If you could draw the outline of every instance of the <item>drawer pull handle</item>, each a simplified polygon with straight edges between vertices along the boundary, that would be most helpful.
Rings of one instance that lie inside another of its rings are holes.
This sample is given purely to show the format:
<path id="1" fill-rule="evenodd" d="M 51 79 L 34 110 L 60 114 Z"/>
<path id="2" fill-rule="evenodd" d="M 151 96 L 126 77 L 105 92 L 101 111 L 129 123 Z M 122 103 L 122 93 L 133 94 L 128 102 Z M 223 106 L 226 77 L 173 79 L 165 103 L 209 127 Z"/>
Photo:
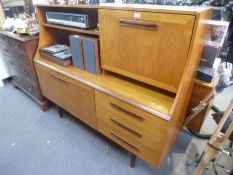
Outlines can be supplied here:
<path id="1" fill-rule="evenodd" d="M 69 82 L 53 74 L 50 74 L 50 75 L 60 81 L 61 81 L 66 84 L 69 85 Z"/>
<path id="2" fill-rule="evenodd" d="M 148 22 L 142 21 L 132 20 L 124 19 L 120 19 L 120 22 L 119 22 L 121 26 L 123 26 L 137 28 L 152 30 L 157 31 L 159 29 L 159 25 L 158 23 Z"/>
<path id="3" fill-rule="evenodd" d="M 120 127 L 131 133 L 136 136 L 140 138 L 143 136 L 138 132 L 130 128 L 119 122 L 114 119 L 111 118 L 111 122 Z"/>
<path id="4" fill-rule="evenodd" d="M 139 115 L 129 111 L 121 107 L 116 105 L 116 104 L 111 103 L 112 108 L 114 108 L 122 112 L 127 114 L 136 119 L 142 122 L 144 121 L 144 118 L 143 117 Z"/>
<path id="5" fill-rule="evenodd" d="M 51 74 L 50 73 L 51 76 L 57 79 L 59 79 L 59 77 L 55 76 L 57 75 Z"/>
<path id="6" fill-rule="evenodd" d="M 59 80 L 68 85 L 69 85 L 69 82 L 59 77 Z"/>
<path id="7" fill-rule="evenodd" d="M 133 149 L 138 152 L 140 152 L 140 148 L 136 146 L 133 144 L 132 144 L 125 139 L 120 136 L 113 131 L 111 131 L 111 135 L 115 137 L 121 141 L 122 142 L 126 144 Z"/>

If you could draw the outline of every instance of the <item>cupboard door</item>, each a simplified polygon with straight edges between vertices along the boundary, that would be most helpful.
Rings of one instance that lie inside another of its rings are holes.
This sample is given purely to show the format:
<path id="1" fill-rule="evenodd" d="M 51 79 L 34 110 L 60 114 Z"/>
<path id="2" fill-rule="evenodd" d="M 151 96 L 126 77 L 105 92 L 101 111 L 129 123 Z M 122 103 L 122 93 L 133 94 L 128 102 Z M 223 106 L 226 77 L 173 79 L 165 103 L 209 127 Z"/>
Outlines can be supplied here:
<path id="1" fill-rule="evenodd" d="M 94 99 L 94 89 L 85 85 L 60 74 L 59 76 L 61 80 L 62 82 L 63 80 L 62 90 L 63 98 L 64 96 L 65 109 L 76 117 L 78 118 L 90 126 L 96 128 L 95 104 Z"/>
<path id="2" fill-rule="evenodd" d="M 58 73 L 49 69 L 46 68 L 38 64 L 35 64 L 35 68 L 37 73 L 38 79 L 42 93 L 45 97 L 52 101 L 59 106 L 63 108 L 64 108 L 64 106 L 63 97 L 61 93 L 61 86 L 62 84 L 60 80 L 59 81 Z"/>
<path id="3" fill-rule="evenodd" d="M 173 92 L 177 92 L 187 60 L 188 53 L 195 19 L 195 16 L 146 12 L 123 11 L 119 10 L 107 10 L 101 9 L 99 12 L 100 36 L 101 52 L 101 65 L 103 69 L 118 73 L 129 77 Z"/>

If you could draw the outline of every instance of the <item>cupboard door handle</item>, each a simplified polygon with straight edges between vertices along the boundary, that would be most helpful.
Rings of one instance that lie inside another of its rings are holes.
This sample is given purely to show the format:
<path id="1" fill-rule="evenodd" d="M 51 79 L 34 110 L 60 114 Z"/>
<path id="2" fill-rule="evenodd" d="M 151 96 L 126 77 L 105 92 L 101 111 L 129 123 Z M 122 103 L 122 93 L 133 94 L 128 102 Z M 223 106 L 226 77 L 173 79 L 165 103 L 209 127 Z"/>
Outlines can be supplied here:
<path id="1" fill-rule="evenodd" d="M 138 132 L 130 128 L 119 122 L 114 119 L 111 118 L 111 122 L 120 127 L 131 133 L 136 136 L 140 138 L 143 136 Z"/>
<path id="2" fill-rule="evenodd" d="M 111 131 L 111 135 L 115 137 L 121 141 L 122 142 L 126 144 L 133 149 L 138 152 L 140 152 L 140 148 L 131 143 L 117 134 L 113 131 Z"/>
<path id="3" fill-rule="evenodd" d="M 143 117 L 139 115 L 129 111 L 121 107 L 116 105 L 117 104 L 111 103 L 112 108 L 118 109 L 117 110 L 127 114 L 132 117 L 142 122 L 144 121 L 144 117 Z"/>
<path id="4" fill-rule="evenodd" d="M 68 85 L 69 85 L 69 82 L 59 77 L 58 78 L 58 79 Z"/>
<path id="5" fill-rule="evenodd" d="M 159 25 L 158 23 L 150 22 L 142 21 L 132 20 L 124 19 L 120 19 L 120 21 L 119 22 L 121 26 L 123 26 L 137 28 L 152 30 L 157 31 L 159 29 Z"/>
<path id="6" fill-rule="evenodd" d="M 51 76 L 57 79 L 59 79 L 59 77 L 55 76 L 57 75 L 51 74 L 50 73 Z"/>
<path id="7" fill-rule="evenodd" d="M 53 74 L 50 74 L 51 76 L 64 83 L 68 85 L 69 85 L 69 82 Z"/>

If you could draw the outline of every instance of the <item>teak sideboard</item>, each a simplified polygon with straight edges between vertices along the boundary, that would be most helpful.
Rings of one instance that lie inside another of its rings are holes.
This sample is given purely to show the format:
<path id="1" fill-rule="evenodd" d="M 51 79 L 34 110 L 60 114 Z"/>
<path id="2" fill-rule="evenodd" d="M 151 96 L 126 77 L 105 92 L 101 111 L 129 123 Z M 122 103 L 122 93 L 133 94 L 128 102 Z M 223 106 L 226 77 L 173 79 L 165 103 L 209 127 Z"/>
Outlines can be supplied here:
<path id="1" fill-rule="evenodd" d="M 145 5 L 120 5 L 108 4 L 106 5 L 37 5 L 36 8 L 40 29 L 39 46 L 34 61 L 37 74 L 42 94 L 57 105 L 126 149 L 154 166 L 159 167 L 162 161 L 173 144 L 182 126 L 191 95 L 196 73 L 203 47 L 203 42 L 206 32 L 206 27 L 203 22 L 211 17 L 211 8 L 155 6 Z M 97 37 L 100 41 L 100 62 L 103 73 L 95 75 L 79 69 L 73 66 L 63 67 L 47 60 L 40 54 L 39 50 L 57 42 L 69 44 L 68 37 L 74 34 Z M 99 33 L 94 29 L 81 29 L 47 23 L 45 13 L 50 11 L 93 14 L 98 17 L 99 27 Z"/>

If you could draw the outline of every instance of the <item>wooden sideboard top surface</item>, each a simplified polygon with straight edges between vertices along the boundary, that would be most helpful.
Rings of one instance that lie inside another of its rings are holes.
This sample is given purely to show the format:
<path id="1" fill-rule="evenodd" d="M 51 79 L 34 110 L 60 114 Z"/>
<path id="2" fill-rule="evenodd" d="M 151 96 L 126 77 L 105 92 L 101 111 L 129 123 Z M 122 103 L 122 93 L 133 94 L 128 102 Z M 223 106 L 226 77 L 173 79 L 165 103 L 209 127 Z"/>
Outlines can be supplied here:
<path id="1" fill-rule="evenodd" d="M 181 6 L 173 6 L 159 5 L 155 5 L 135 4 L 124 4 L 106 3 L 101 3 L 98 5 L 79 5 L 63 4 L 65 5 L 57 4 L 36 4 L 36 6 L 44 7 L 48 7 L 71 8 L 82 8 L 99 9 L 124 10 L 143 11 L 152 12 L 171 13 L 173 12 L 177 14 L 191 14 L 195 15 L 203 11 L 210 9 L 212 9 L 212 7 L 201 7 Z"/>
<path id="2" fill-rule="evenodd" d="M 6 35 L 7 36 L 13 38 L 22 42 L 26 42 L 32 40 L 37 39 L 40 37 L 38 36 L 33 36 L 25 35 L 21 35 L 8 31 L 6 31 L 1 28 L 0 29 L 0 34 Z"/>
<path id="3" fill-rule="evenodd" d="M 35 57 L 34 62 L 65 75 L 73 79 L 85 84 L 103 92 L 125 101 L 136 106 L 141 109 L 160 117 L 166 120 L 170 120 L 172 118 L 169 114 L 170 111 L 174 102 L 175 98 L 174 94 L 168 92 L 155 87 L 144 86 L 146 84 L 137 83 L 133 82 L 126 78 L 120 77 L 116 75 L 114 76 L 107 74 L 95 75 L 82 70 L 76 68 L 72 66 L 66 67 L 61 66 L 55 63 L 48 61 L 45 59 Z"/>

